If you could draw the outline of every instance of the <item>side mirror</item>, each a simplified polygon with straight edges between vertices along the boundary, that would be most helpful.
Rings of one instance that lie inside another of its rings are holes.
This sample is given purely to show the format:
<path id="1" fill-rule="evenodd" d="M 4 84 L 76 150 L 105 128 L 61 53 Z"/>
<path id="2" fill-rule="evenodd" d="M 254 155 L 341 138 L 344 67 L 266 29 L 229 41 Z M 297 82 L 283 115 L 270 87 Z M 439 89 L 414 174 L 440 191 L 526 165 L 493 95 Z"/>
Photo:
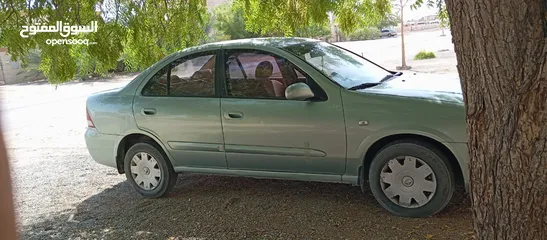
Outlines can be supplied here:
<path id="1" fill-rule="evenodd" d="M 286 99 L 291 100 L 305 100 L 314 97 L 314 94 L 311 89 L 307 84 L 303 83 L 295 83 L 286 88 L 285 93 Z"/>

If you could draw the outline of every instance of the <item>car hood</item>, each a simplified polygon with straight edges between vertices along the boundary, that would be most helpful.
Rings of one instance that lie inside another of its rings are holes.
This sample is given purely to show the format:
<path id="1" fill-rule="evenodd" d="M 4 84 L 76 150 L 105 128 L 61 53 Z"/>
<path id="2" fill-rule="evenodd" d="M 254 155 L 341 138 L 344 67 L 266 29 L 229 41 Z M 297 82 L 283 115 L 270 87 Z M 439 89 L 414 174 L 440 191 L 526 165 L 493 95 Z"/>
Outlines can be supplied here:
<path id="1" fill-rule="evenodd" d="M 463 97 L 459 78 L 454 76 L 435 74 L 406 73 L 402 75 L 394 78 L 376 86 L 365 89 L 357 90 L 360 92 L 399 96 L 403 97 L 420 98 L 442 102 L 451 102 L 463 104 Z"/>

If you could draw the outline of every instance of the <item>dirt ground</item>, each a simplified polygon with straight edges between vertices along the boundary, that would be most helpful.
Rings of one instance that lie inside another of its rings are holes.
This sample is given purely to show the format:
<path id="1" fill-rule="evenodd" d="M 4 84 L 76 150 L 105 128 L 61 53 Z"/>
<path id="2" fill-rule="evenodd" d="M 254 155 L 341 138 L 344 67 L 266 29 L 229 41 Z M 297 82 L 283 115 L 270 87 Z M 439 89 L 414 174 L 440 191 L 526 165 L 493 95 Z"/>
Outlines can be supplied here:
<path id="1" fill-rule="evenodd" d="M 43 83 L 0 86 L 2 127 L 8 143 L 21 239 L 251 239 L 472 239 L 472 224 L 468 198 L 460 189 L 447 209 L 434 217 L 421 219 L 402 218 L 393 216 L 381 208 L 368 190 L 363 194 L 359 188 L 341 184 L 303 182 L 189 174 L 180 175 L 178 183 L 169 198 L 150 200 L 139 196 L 115 169 L 102 166 L 94 162 L 88 154 L 83 137 L 86 125 L 85 116 L 85 99 L 91 92 L 122 86 L 132 79 L 131 75 L 107 80 L 65 84 L 57 88 Z M 453 73 L 455 65 L 448 56 L 443 66 L 434 60 L 425 60 L 416 64 L 418 71 L 424 66 L 435 65 L 435 72 Z M 386 49 L 391 44 L 395 44 L 398 38 L 364 42 L 361 47 L 371 46 L 375 49 L 384 42 Z M 394 65 L 400 55 L 388 54 L 381 59 L 372 52 L 379 64 Z"/>

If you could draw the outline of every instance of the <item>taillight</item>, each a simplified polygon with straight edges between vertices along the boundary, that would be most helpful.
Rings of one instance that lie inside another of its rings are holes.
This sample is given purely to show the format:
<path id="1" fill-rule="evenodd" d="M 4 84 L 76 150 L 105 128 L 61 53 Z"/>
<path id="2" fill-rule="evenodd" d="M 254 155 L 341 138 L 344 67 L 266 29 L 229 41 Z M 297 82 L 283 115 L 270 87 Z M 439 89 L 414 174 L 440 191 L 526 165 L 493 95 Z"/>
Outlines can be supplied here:
<path id="1" fill-rule="evenodd" d="M 87 122 L 88 126 L 88 127 L 93 128 L 95 128 L 95 126 L 90 116 L 88 108 L 86 107 Z"/>

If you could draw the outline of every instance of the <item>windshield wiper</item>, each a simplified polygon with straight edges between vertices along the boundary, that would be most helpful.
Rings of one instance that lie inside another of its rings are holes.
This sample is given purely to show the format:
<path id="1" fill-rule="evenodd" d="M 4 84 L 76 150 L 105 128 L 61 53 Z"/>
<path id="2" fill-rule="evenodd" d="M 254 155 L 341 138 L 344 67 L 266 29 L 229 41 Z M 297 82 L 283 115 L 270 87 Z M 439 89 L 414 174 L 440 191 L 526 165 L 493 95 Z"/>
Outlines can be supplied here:
<path id="1" fill-rule="evenodd" d="M 387 75 L 378 82 L 383 82 L 388 80 L 396 76 L 399 76 L 403 74 L 402 72 L 397 72 L 393 74 L 389 74 Z"/>
<path id="2" fill-rule="evenodd" d="M 366 82 L 368 83 L 363 83 L 352 87 L 347 90 L 354 90 L 365 89 L 367 88 L 376 86 L 380 84 L 380 82 L 370 83 L 372 82 Z"/>
<path id="3" fill-rule="evenodd" d="M 397 72 L 393 74 L 389 74 L 387 75 L 378 82 L 383 82 L 388 80 L 396 76 L 400 76 L 404 73 L 400 72 Z"/>
<path id="4" fill-rule="evenodd" d="M 378 82 L 373 83 L 369 82 L 360 84 L 349 88 L 349 90 L 353 90 L 364 89 L 376 86 L 396 76 L 400 76 L 404 73 L 400 72 L 396 72 L 396 73 L 387 75 Z"/>
<path id="5" fill-rule="evenodd" d="M 388 80 L 395 76 L 394 74 L 389 74 L 387 75 L 380 80 L 379 82 L 383 82 Z"/>

